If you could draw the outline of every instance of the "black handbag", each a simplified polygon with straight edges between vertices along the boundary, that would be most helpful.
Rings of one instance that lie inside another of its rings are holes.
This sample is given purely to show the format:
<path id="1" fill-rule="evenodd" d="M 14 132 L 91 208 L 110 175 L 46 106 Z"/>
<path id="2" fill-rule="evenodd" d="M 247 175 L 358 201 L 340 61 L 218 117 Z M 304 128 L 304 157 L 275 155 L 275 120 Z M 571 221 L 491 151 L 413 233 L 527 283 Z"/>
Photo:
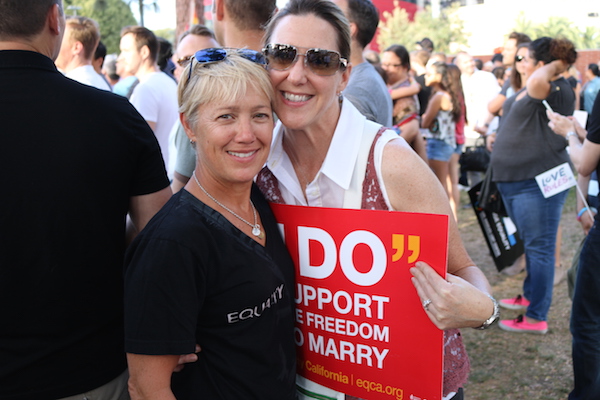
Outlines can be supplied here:
<path id="1" fill-rule="evenodd" d="M 477 199 L 476 207 L 488 211 L 495 213 L 501 216 L 507 217 L 508 214 L 503 202 L 501 195 L 497 187 L 495 182 L 493 182 L 493 174 L 491 166 L 487 171 L 484 179 L 481 183 L 481 187 Z"/>
<path id="2" fill-rule="evenodd" d="M 487 171 L 490 161 L 490 153 L 486 147 L 486 137 L 481 137 L 475 140 L 475 145 L 466 147 L 464 152 L 461 155 L 459 159 L 461 173 L 469 171 L 483 172 Z"/>

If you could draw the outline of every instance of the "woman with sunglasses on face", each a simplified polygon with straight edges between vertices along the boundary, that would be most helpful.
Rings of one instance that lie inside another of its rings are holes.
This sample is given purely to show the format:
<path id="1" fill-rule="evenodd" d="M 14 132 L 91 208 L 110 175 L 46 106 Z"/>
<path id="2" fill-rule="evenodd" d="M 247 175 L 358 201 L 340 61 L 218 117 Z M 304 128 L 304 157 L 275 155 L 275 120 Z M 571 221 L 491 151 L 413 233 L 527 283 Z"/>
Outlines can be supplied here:
<path id="1" fill-rule="evenodd" d="M 267 202 L 252 181 L 268 157 L 273 129 L 272 99 L 273 93 L 262 53 L 251 50 L 219 49 L 198 50 L 184 72 L 179 87 L 181 121 L 190 140 L 196 147 L 197 161 L 192 177 L 185 187 L 173 197 L 137 237 L 126 256 L 125 288 L 125 337 L 130 376 L 129 386 L 132 399 L 276 399 L 295 399 L 294 291 L 294 268 Z M 197 362 L 188 365 L 180 372 L 172 374 L 180 355 L 193 353 L 197 343 L 201 348 Z"/>
<path id="2" fill-rule="evenodd" d="M 546 100 L 553 110 L 563 115 L 573 115 L 575 96 L 571 86 L 561 75 L 578 58 L 574 45 L 568 40 L 543 37 L 531 42 L 526 58 L 522 60 L 527 81 L 524 88 L 505 101 L 501 123 L 497 132 L 491 157 L 492 178 L 497 185 L 508 213 L 524 242 L 527 276 L 523 285 L 523 292 L 512 298 L 500 300 L 500 307 L 516 310 L 523 310 L 524 314 L 513 320 L 500 320 L 499 327 L 507 331 L 522 333 L 545 334 L 548 329 L 547 319 L 552 297 L 555 269 L 555 252 L 557 231 L 567 191 L 545 198 L 536 180 L 537 176 L 569 161 L 565 140 L 555 135 L 548 126 L 548 117 L 542 101 Z"/>
<path id="3" fill-rule="evenodd" d="M 501 92 L 489 103 L 488 110 L 495 115 L 502 115 L 502 106 L 505 100 L 513 95 L 524 87 L 527 77 L 526 79 L 524 68 L 524 60 L 528 53 L 529 42 L 527 42 L 519 45 L 517 49 L 512 70 L 510 73 L 510 85 L 504 85 Z M 492 147 L 487 141 L 488 147 Z M 488 141 L 490 135 L 488 135 Z"/>
<path id="4" fill-rule="evenodd" d="M 348 22 L 335 4 L 327 0 L 291 0 L 271 21 L 266 29 L 265 53 L 275 94 L 274 109 L 280 119 L 275 128 L 271 152 L 266 166 L 258 176 L 257 182 L 269 200 L 278 203 L 322 207 L 376 209 L 451 215 L 447 197 L 434 175 L 408 144 L 393 131 L 367 120 L 351 103 L 340 96 L 348 81 L 350 70 L 347 60 L 350 52 L 350 38 Z M 487 326 L 494 318 L 494 301 L 488 297 L 489 285 L 483 273 L 473 264 L 461 242 L 456 224 L 450 219 L 448 280 L 443 279 L 429 266 L 419 261 L 413 270 L 415 288 L 427 307 L 425 311 L 437 328 L 446 329 L 445 378 L 444 395 L 452 397 L 466 381 L 469 363 L 460 335 L 455 328 Z"/>

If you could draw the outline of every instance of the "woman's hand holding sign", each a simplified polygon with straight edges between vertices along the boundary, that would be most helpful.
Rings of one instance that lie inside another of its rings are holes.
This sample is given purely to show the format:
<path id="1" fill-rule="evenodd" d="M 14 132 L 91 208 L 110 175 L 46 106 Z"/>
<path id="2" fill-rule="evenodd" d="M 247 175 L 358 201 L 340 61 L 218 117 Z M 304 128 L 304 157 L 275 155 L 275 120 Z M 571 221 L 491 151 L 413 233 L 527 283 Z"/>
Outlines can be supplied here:
<path id="1" fill-rule="evenodd" d="M 447 279 L 443 279 L 434 269 L 424 262 L 419 261 L 410 271 L 413 276 L 412 281 L 423 304 L 427 304 L 425 310 L 433 323 L 440 329 L 444 330 L 462 327 L 479 327 L 494 314 L 494 305 L 492 300 L 483 292 L 458 275 L 447 274 Z M 469 273 L 468 267 L 460 271 L 462 276 Z"/>

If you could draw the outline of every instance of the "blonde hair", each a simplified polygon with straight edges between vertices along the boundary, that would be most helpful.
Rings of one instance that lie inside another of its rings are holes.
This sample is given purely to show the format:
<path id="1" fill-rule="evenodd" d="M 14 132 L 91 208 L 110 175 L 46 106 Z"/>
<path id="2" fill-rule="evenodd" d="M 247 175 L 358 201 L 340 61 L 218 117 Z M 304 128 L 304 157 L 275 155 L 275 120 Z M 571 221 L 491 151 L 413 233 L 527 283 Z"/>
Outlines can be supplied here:
<path id="1" fill-rule="evenodd" d="M 78 41 L 82 43 L 84 50 L 84 58 L 91 61 L 100 40 L 100 36 L 99 25 L 95 20 L 81 16 L 68 16 L 66 19 L 66 26 L 70 26 L 70 35 L 69 39 L 74 42 Z"/>
<path id="2" fill-rule="evenodd" d="M 195 129 L 198 119 L 198 109 L 200 105 L 212 102 L 218 102 L 223 103 L 241 100 L 247 91 L 248 87 L 252 87 L 266 95 L 272 104 L 274 96 L 274 91 L 267 71 L 264 66 L 249 60 L 237 54 L 235 49 L 227 50 L 227 57 L 220 61 L 209 63 L 199 63 L 193 59 L 183 72 L 178 87 L 179 112 L 183 114 L 192 129 Z"/>

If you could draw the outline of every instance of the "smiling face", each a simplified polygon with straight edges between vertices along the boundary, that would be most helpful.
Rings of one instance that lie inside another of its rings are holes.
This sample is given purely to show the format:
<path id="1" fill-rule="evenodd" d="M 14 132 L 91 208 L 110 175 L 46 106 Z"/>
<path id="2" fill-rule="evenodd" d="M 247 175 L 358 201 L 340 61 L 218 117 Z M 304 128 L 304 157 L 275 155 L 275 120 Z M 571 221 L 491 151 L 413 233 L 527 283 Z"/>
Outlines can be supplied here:
<path id="1" fill-rule="evenodd" d="M 462 74 L 464 74 L 468 76 L 470 76 L 474 73 L 475 69 L 475 64 L 473 58 L 468 54 L 464 53 L 460 53 L 457 57 L 456 60 L 456 64 L 459 68 Z"/>
<path id="2" fill-rule="evenodd" d="M 402 65 L 400 58 L 392 51 L 387 51 L 382 54 L 381 63 L 381 67 L 386 71 L 388 80 L 388 84 L 392 85 L 398 82 L 405 81 L 408 77 L 408 69 Z"/>
<path id="3" fill-rule="evenodd" d="M 184 118 L 183 123 L 188 137 L 196 143 L 196 149 L 198 156 L 198 169 L 203 179 L 208 185 L 218 183 L 225 185 L 250 183 L 263 166 L 269 153 L 272 134 L 274 125 L 270 100 L 268 96 L 263 92 L 250 85 L 244 95 L 230 101 L 218 102 L 212 101 L 198 106 L 198 122 L 191 127 Z"/>
<path id="4" fill-rule="evenodd" d="M 345 87 L 350 75 L 350 67 L 343 71 L 339 70 L 330 76 L 320 76 L 311 71 L 305 64 L 304 55 L 299 55 L 295 63 L 285 71 L 270 69 L 269 72 L 275 92 L 274 108 L 277 115 L 288 129 L 307 129 L 323 123 L 331 123 L 335 125 L 340 112 L 338 96 Z M 302 16 L 290 15 L 282 18 L 274 29 L 270 39 L 270 43 L 286 44 L 295 46 L 299 49 L 299 53 L 304 54 L 308 48 L 315 48 L 339 51 L 336 40 L 337 34 L 333 27 L 326 21 L 311 14 Z"/>

